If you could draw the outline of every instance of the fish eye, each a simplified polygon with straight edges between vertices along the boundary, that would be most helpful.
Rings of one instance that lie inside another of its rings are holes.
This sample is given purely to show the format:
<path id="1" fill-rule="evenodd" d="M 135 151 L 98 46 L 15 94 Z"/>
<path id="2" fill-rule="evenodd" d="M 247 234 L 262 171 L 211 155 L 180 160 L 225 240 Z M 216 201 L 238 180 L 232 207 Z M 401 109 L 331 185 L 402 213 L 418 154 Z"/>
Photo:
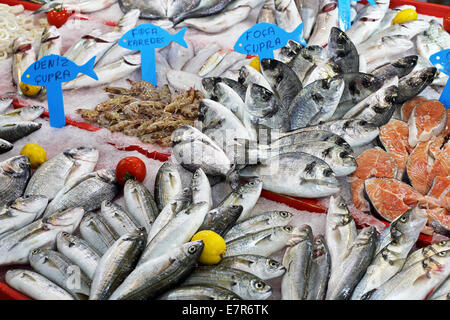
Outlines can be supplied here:
<path id="1" fill-rule="evenodd" d="M 41 251 L 38 249 L 34 249 L 33 251 L 32 249 L 32 254 L 37 254 Z"/>
<path id="2" fill-rule="evenodd" d="M 368 122 L 364 120 L 361 120 L 360 123 L 360 125 L 364 125 L 363 126 L 368 124 Z"/>
<path id="3" fill-rule="evenodd" d="M 446 256 L 446 252 L 444 251 L 442 251 L 436 254 L 441 257 L 445 257 Z"/>
<path id="4" fill-rule="evenodd" d="M 332 170 L 328 168 L 323 171 L 323 175 L 326 177 L 329 177 L 333 175 L 334 174 L 333 170 Z"/>
<path id="5" fill-rule="evenodd" d="M 428 268 L 429 264 L 426 258 L 425 261 L 424 259 L 422 263 L 423 267 L 424 268 Z"/>
<path id="6" fill-rule="evenodd" d="M 292 230 L 292 226 L 286 226 L 282 228 L 284 229 L 284 230 L 288 232 L 291 232 Z"/>
<path id="7" fill-rule="evenodd" d="M 279 264 L 279 263 L 273 260 L 269 260 L 271 261 L 269 263 L 270 267 L 274 268 L 277 268 Z"/>
<path id="8" fill-rule="evenodd" d="M 263 283 L 260 281 L 256 281 L 254 285 L 255 288 L 259 290 L 263 289 L 265 287 L 264 283 Z"/>
<path id="9" fill-rule="evenodd" d="M 400 219 L 400 221 L 404 223 L 408 221 L 408 216 L 407 215 L 403 215 Z"/>
<path id="10" fill-rule="evenodd" d="M 252 181 L 251 181 L 247 183 L 251 186 L 254 186 L 256 184 Z"/>
<path id="11" fill-rule="evenodd" d="M 283 211 L 282 211 L 279 213 L 281 217 L 285 218 L 288 217 L 289 214 L 287 212 Z"/>
<path id="12" fill-rule="evenodd" d="M 196 252 L 197 250 L 198 249 L 194 246 L 190 246 L 188 249 L 188 252 L 192 254 Z"/>
<path id="13" fill-rule="evenodd" d="M 283 79 L 283 77 L 280 73 L 276 78 L 276 82 L 278 83 L 282 81 Z"/>
<path id="14" fill-rule="evenodd" d="M 443 240 L 444 241 L 440 241 L 438 244 L 438 245 L 443 246 L 445 246 L 447 243 L 447 241 Z"/>

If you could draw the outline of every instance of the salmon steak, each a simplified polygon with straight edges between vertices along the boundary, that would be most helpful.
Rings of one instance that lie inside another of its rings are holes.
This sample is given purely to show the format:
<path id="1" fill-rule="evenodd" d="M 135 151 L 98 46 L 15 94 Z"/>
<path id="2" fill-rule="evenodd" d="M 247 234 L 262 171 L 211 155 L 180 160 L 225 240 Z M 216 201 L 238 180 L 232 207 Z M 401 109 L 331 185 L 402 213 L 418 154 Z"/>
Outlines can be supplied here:
<path id="1" fill-rule="evenodd" d="M 428 192 L 429 188 L 428 182 L 430 174 L 434 161 L 430 148 L 432 144 L 431 140 L 423 142 L 419 142 L 411 153 L 407 162 L 406 168 L 407 174 L 408 179 L 411 185 L 415 190 L 424 195 Z"/>
<path id="2" fill-rule="evenodd" d="M 448 211 L 444 208 L 437 208 L 433 209 L 429 209 L 425 211 L 427 212 L 429 218 L 428 223 L 435 231 L 436 232 L 448 237 L 450 237 L 450 216 L 449 211 Z"/>
<path id="3" fill-rule="evenodd" d="M 450 174 L 450 143 L 447 142 L 443 147 L 439 154 L 435 150 L 433 153 L 435 159 L 428 177 L 428 187 L 431 188 L 433 181 L 436 177 L 448 177 Z"/>
<path id="4" fill-rule="evenodd" d="M 408 126 L 406 122 L 394 119 L 391 119 L 388 123 L 380 128 L 379 137 L 381 143 L 384 148 L 395 160 L 397 164 L 398 168 L 398 173 L 396 177 L 398 179 L 402 179 L 410 153 L 412 149 L 409 145 L 408 141 L 408 137 L 409 131 Z"/>
<path id="5" fill-rule="evenodd" d="M 438 207 L 442 207 L 449 211 L 450 211 L 450 176 L 442 177 L 438 176 L 433 179 L 432 185 L 427 195 L 427 202 L 433 204 Z"/>
<path id="6" fill-rule="evenodd" d="M 364 212 L 370 212 L 370 206 L 364 196 L 364 181 L 369 178 L 374 177 L 385 177 L 392 178 L 396 177 L 398 173 L 398 169 L 396 161 L 389 153 L 378 147 L 374 147 L 365 151 L 358 156 L 356 160 L 358 166 L 354 173 L 349 178 L 353 202 L 356 208 Z"/>
<path id="7" fill-rule="evenodd" d="M 404 213 L 411 208 L 414 207 L 423 196 L 407 184 L 399 180 L 391 178 L 370 178 L 365 180 L 364 187 L 365 185 L 365 193 L 370 202 L 372 211 L 374 215 L 378 215 L 388 221 L 391 221 Z"/>
<path id="8" fill-rule="evenodd" d="M 428 141 L 432 136 L 438 136 L 444 129 L 447 123 L 447 112 L 443 104 L 436 100 L 429 100 L 418 104 L 414 107 L 408 120 L 409 133 L 408 137 L 408 141 L 411 147 L 415 147 L 418 142 Z"/>
<path id="9" fill-rule="evenodd" d="M 410 115 L 414 107 L 420 103 L 427 101 L 427 99 L 423 97 L 415 97 L 405 102 L 401 107 L 400 111 L 401 115 L 401 119 L 404 121 L 408 121 Z"/>

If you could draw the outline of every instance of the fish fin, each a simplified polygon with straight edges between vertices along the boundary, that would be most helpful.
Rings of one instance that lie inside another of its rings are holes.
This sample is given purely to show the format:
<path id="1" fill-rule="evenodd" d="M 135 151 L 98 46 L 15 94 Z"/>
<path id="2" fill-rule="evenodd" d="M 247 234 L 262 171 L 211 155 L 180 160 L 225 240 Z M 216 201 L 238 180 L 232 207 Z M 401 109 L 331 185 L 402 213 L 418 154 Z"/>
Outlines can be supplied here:
<path id="1" fill-rule="evenodd" d="M 98 80 L 98 77 L 94 70 L 94 66 L 96 58 L 96 56 L 94 56 L 87 62 L 83 65 L 81 67 L 81 71 L 86 75 L 96 80 Z"/>
<path id="2" fill-rule="evenodd" d="M 290 33 L 289 33 L 293 38 L 296 41 L 300 41 L 298 42 L 304 46 L 307 46 L 307 44 L 303 37 L 302 33 L 303 31 L 303 22 L 299 24 L 299 25 L 295 30 Z"/>
<path id="3" fill-rule="evenodd" d="M 185 34 L 187 29 L 187 27 L 185 27 L 177 33 L 173 35 L 172 41 L 176 42 L 186 48 L 188 48 L 188 46 L 185 40 L 184 39 Z"/>
<path id="4" fill-rule="evenodd" d="M 372 289 L 372 290 L 367 292 L 361 296 L 360 300 L 370 300 L 370 298 L 377 289 L 375 288 L 376 289 Z"/>

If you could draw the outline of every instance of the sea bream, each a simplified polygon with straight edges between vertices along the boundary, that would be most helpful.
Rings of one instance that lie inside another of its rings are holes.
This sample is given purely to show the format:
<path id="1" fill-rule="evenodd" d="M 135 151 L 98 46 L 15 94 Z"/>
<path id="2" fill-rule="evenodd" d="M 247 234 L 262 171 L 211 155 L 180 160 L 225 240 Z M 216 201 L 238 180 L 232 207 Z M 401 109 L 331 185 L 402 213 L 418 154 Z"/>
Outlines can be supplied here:
<path id="1" fill-rule="evenodd" d="M 0 163 L 0 205 L 6 205 L 23 195 L 26 186 L 30 178 L 31 174 L 31 170 L 30 159 L 25 156 L 17 156 L 8 159 Z"/>
<path id="2" fill-rule="evenodd" d="M 418 55 L 412 55 L 403 57 L 394 61 L 381 65 L 377 67 L 371 71 L 372 74 L 380 79 L 385 80 L 392 78 L 396 76 L 400 79 L 401 78 L 409 74 L 415 67 L 417 63 L 418 59 Z"/>
<path id="3" fill-rule="evenodd" d="M 6 140 L 10 143 L 13 143 L 29 135 L 38 130 L 42 127 L 42 123 L 35 122 L 31 121 L 18 121 L 16 122 L 0 124 L 0 139 Z"/>
<path id="4" fill-rule="evenodd" d="M 220 235 L 220 236 L 224 236 L 233 225 L 234 225 L 241 214 L 243 207 L 238 205 L 233 205 L 227 206 L 218 207 L 209 211 L 206 216 L 202 224 L 199 228 L 199 231 L 204 230 L 210 230 Z"/>
<path id="5" fill-rule="evenodd" d="M 333 60 L 345 73 L 356 73 L 360 71 L 359 64 L 359 55 L 357 50 L 355 46 L 346 34 L 339 29 L 334 26 L 331 30 L 328 45 L 326 48 L 327 56 Z"/>
<path id="6" fill-rule="evenodd" d="M 308 46 L 317 45 L 323 47 L 327 45 L 331 29 L 338 26 L 339 17 L 338 16 L 338 5 L 337 0 L 321 0 L 320 5 L 319 12 L 316 19 L 315 26 L 314 30 L 308 40 Z"/>

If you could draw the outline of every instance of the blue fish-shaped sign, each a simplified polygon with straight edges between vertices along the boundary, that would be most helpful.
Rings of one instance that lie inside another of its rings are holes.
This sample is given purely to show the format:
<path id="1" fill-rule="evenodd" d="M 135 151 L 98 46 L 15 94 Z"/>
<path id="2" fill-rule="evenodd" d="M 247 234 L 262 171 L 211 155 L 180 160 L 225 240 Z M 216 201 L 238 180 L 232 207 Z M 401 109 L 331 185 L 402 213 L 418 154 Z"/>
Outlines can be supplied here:
<path id="1" fill-rule="evenodd" d="M 446 49 L 431 55 L 429 59 L 432 64 L 440 71 L 449 76 L 450 76 L 450 49 Z M 447 82 L 440 97 L 440 102 L 442 102 L 446 108 L 450 108 L 450 84 L 447 80 Z"/>
<path id="2" fill-rule="evenodd" d="M 303 22 L 291 33 L 287 32 L 278 26 L 264 22 L 256 24 L 242 34 L 237 41 L 234 47 L 235 52 L 251 55 L 258 55 L 260 60 L 263 59 L 274 59 L 273 51 L 285 46 L 289 40 L 293 40 L 299 42 L 306 47 L 306 43 L 302 36 Z"/>
<path id="3" fill-rule="evenodd" d="M 52 54 L 43 57 L 29 66 L 21 77 L 21 81 L 27 84 L 37 86 L 46 86 L 47 97 L 50 119 L 50 126 L 60 128 L 65 125 L 64 107 L 61 83 L 75 79 L 80 72 L 98 81 L 98 77 L 94 71 L 95 56 L 89 60 L 86 64 L 80 66 L 65 57 Z"/>
<path id="4" fill-rule="evenodd" d="M 184 39 L 184 36 L 187 28 L 184 28 L 175 34 L 171 34 L 162 28 L 149 23 L 139 25 L 125 33 L 118 42 L 120 46 L 132 50 L 141 51 L 141 63 L 142 79 L 151 83 L 156 86 L 157 84 L 156 78 L 155 57 L 155 49 L 167 46 L 173 41 L 187 48 L 188 46 Z"/>

